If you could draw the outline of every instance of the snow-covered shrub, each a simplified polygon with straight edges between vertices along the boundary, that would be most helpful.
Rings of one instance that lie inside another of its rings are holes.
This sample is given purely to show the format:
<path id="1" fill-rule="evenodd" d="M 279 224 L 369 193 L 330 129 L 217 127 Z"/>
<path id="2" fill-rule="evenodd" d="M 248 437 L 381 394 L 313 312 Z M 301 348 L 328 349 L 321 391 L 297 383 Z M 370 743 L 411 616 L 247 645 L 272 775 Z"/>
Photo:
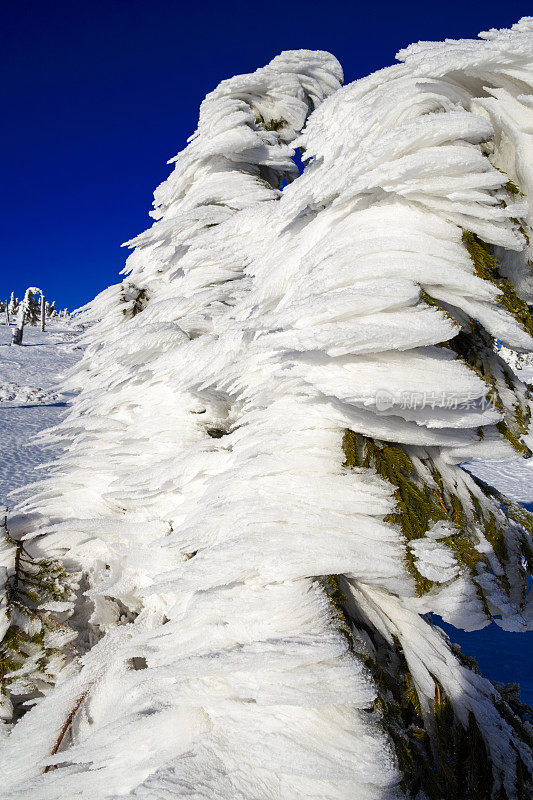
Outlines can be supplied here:
<path id="1" fill-rule="evenodd" d="M 60 613 L 69 609 L 73 598 L 64 579 L 65 571 L 61 564 L 44 558 L 36 559 L 30 555 L 23 542 L 12 537 L 7 526 L 7 516 L 5 510 L 1 509 L 0 548 L 0 720 L 15 718 L 25 710 L 12 706 L 11 697 L 27 701 L 46 692 L 54 682 L 69 653 L 68 645 L 77 635 L 73 630 L 61 623 L 52 612 Z"/>
<path id="2" fill-rule="evenodd" d="M 42 488 L 19 507 L 15 534 L 28 550 L 63 562 L 68 590 L 78 589 L 70 623 L 78 635 L 77 650 L 54 689 L 15 724 L 3 747 L 3 769 L 9 798 L 179 798 L 243 800 L 366 800 L 530 797 L 531 762 L 529 713 L 509 689 L 488 682 L 432 621 L 432 614 L 469 631 L 495 623 L 508 630 L 525 631 L 533 622 L 525 591 L 533 556 L 530 516 L 459 466 L 472 458 L 528 455 L 529 392 L 494 349 L 493 336 L 517 351 L 532 350 L 530 251 L 531 107 L 533 24 L 527 18 L 508 31 L 489 31 L 476 41 L 415 44 L 398 55 L 402 63 L 341 88 L 342 71 L 327 53 L 286 52 L 255 73 L 225 81 L 202 103 L 198 130 L 155 195 L 152 227 L 133 241 L 124 281 L 100 294 L 90 306 L 87 352 L 71 384 L 81 391 L 65 421 L 51 436 L 65 451 Z M 295 147 L 303 148 L 308 165 L 300 177 L 292 159 Z"/>
<path id="3" fill-rule="evenodd" d="M 500 347 L 498 351 L 500 355 L 515 371 L 533 367 L 533 353 L 519 353 L 507 347 Z"/>

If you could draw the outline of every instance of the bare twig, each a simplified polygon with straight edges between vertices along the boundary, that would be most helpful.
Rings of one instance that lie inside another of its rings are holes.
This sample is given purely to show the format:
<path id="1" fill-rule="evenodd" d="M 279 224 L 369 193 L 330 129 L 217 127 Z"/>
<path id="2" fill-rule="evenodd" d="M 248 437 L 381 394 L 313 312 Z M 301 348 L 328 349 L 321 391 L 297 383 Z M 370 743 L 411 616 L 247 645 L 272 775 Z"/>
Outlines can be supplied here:
<path id="1" fill-rule="evenodd" d="M 50 756 L 55 755 L 58 751 L 64 737 L 73 721 L 75 715 L 84 699 L 88 695 L 89 687 L 78 699 L 69 714 L 51 751 Z M 56 765 L 47 765 L 43 771 L 43 775 L 53 768 L 57 768 Z"/>

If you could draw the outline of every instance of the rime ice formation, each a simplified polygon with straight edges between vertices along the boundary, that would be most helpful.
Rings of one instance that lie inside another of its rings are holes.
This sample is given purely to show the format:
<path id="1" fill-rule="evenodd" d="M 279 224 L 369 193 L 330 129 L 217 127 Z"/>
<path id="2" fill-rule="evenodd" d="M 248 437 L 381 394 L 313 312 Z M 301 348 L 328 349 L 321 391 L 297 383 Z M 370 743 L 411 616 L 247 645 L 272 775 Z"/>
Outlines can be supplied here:
<path id="1" fill-rule="evenodd" d="M 427 615 L 431 612 L 468 631 L 495 622 L 510 630 L 526 630 L 533 622 L 524 597 L 524 558 L 531 541 L 515 507 L 503 504 L 458 465 L 472 458 L 505 457 L 527 449 L 528 395 L 489 345 L 493 335 L 518 352 L 533 350 L 526 300 L 533 299 L 528 257 L 532 160 L 533 22 L 525 19 L 508 31 L 489 31 L 478 41 L 415 44 L 400 54 L 402 63 L 341 88 L 342 70 L 329 53 L 285 52 L 259 71 L 225 81 L 202 102 L 198 130 L 156 193 L 153 227 L 133 240 L 123 283 L 109 288 L 91 303 L 87 353 L 70 380 L 81 391 L 66 421 L 49 435 L 65 449 L 50 475 L 9 520 L 10 531 L 37 557 L 57 558 L 80 584 L 70 624 L 78 633 L 77 651 L 60 673 L 57 685 L 13 726 L 2 747 L 3 798 L 193 798 L 197 800 L 390 800 L 430 796 L 420 765 L 440 748 L 439 715 L 456 736 L 482 737 L 492 789 L 514 798 L 533 762 L 517 716 L 492 684 L 469 667 Z M 295 147 L 303 147 L 308 164 L 300 177 L 292 159 Z M 437 776 L 434 798 L 445 797 Z"/>

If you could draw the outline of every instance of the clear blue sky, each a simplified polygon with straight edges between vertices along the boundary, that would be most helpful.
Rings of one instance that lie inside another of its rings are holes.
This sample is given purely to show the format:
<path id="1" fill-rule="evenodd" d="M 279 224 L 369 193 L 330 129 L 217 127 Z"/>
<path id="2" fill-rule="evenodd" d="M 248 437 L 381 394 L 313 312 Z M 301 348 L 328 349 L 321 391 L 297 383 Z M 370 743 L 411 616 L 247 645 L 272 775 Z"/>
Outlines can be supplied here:
<path id="1" fill-rule="evenodd" d="M 195 128 L 200 100 L 223 78 L 260 67 L 285 48 L 329 49 L 342 62 L 347 82 L 393 62 L 395 51 L 414 40 L 470 37 L 489 27 L 506 27 L 532 10 L 530 1 L 472 3 L 467 0 L 423 3 L 321 2 L 265 2 L 221 0 L 217 3 L 167 0 L 3 0 L 0 37 L 2 123 L 0 129 L 2 156 L 0 297 L 14 290 L 20 296 L 27 285 L 38 285 L 61 306 L 77 307 L 92 298 L 98 291 L 117 281 L 127 253 L 119 244 L 148 227 L 153 188 L 168 175 L 167 159 L 179 151 Z"/>

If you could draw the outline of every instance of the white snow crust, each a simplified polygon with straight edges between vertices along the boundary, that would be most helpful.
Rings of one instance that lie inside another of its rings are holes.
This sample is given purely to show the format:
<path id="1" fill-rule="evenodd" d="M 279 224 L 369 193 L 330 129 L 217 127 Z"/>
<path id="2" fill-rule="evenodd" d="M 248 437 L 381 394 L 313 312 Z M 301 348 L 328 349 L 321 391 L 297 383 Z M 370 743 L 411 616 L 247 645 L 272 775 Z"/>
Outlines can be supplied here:
<path id="1" fill-rule="evenodd" d="M 428 451 L 460 495 L 479 491 L 459 464 L 473 459 L 509 457 L 513 451 L 494 426 L 502 415 L 485 404 L 487 386 L 439 343 L 452 338 L 471 317 L 516 351 L 533 350 L 533 339 L 498 303 L 498 288 L 477 276 L 460 236 L 465 228 L 507 253 L 508 277 L 524 298 L 533 297 L 523 225 L 532 219 L 525 198 L 507 199 L 505 170 L 525 195 L 532 191 L 531 106 L 533 25 L 526 19 L 509 31 L 491 31 L 478 40 L 413 45 L 399 55 L 402 63 L 341 88 L 342 70 L 329 53 L 301 51 L 283 53 L 258 72 L 226 80 L 202 102 L 198 129 L 155 194 L 153 227 L 133 240 L 123 282 L 101 293 L 89 307 L 85 355 L 67 386 L 80 392 L 66 418 L 46 439 L 64 450 L 51 475 L 19 505 L 10 523 L 13 533 L 83 575 L 72 621 L 79 626 L 79 659 L 64 670 L 57 686 L 14 726 L 2 747 L 2 799 L 116 798 L 220 800 L 390 800 L 403 797 L 394 750 L 371 707 L 378 690 L 340 629 L 323 584 L 328 575 L 346 575 L 355 617 L 402 644 L 427 719 L 432 715 L 436 676 L 463 722 L 471 711 L 485 732 L 494 766 L 511 787 L 513 733 L 494 710 L 492 684 L 461 665 L 438 630 L 424 618 L 431 611 L 468 630 L 489 624 L 475 583 L 442 541 L 451 532 L 438 523 L 411 548 L 421 574 L 437 582 L 431 593 L 419 598 L 405 560 L 406 544 L 398 527 L 385 520 L 395 510 L 394 488 L 371 470 L 343 468 L 342 436 L 345 429 L 408 446 L 415 461 Z M 523 630 L 530 623 L 488 573 L 479 576 L 493 612 L 508 629 Z M 299 177 L 292 159 L 295 147 L 304 148 L 307 166 Z M 73 708 L 72 724 L 56 755 L 49 756 Z M 490 555 L 490 544 L 480 536 L 477 547 Z"/>

